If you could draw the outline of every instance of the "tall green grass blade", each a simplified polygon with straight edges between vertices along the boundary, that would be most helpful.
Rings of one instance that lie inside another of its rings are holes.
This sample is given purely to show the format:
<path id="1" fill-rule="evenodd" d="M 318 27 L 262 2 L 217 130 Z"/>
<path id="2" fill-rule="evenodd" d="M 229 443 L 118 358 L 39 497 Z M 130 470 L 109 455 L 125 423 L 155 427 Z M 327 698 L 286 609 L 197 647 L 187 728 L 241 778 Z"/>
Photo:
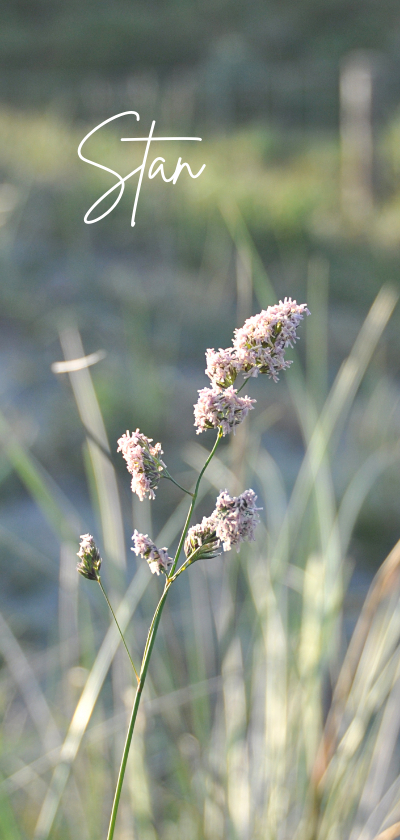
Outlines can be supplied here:
<path id="1" fill-rule="evenodd" d="M 81 530 L 80 516 L 53 480 L 35 458 L 16 436 L 4 416 L 0 412 L 0 437 L 6 456 L 45 516 L 55 534 L 63 541 L 75 542 Z"/>
<path id="2" fill-rule="evenodd" d="M 253 287 L 259 303 L 262 307 L 266 307 L 275 303 L 276 299 L 275 291 L 271 283 L 266 270 L 248 229 L 237 205 L 232 202 L 220 203 L 220 211 L 229 232 L 241 258 L 249 267 L 251 274 Z"/>
<path id="3" fill-rule="evenodd" d="M 329 265 L 326 259 L 320 256 L 314 256 L 309 262 L 308 271 L 307 294 L 307 304 L 312 316 L 307 319 L 305 324 L 306 338 L 306 358 L 307 388 L 317 409 L 321 410 L 328 393 L 328 303 Z"/>

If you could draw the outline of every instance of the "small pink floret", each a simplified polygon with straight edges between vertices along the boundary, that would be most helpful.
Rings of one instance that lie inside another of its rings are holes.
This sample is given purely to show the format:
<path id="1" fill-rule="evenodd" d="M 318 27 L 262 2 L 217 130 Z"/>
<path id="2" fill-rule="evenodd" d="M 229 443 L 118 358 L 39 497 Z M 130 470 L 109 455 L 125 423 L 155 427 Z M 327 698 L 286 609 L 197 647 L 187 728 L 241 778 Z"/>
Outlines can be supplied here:
<path id="1" fill-rule="evenodd" d="M 159 549 L 149 537 L 135 530 L 132 537 L 134 544 L 133 550 L 137 556 L 140 556 L 147 560 L 152 573 L 158 575 L 162 572 L 167 573 L 172 564 L 172 560 L 168 555 L 168 549 L 165 547 Z"/>
<path id="2" fill-rule="evenodd" d="M 166 467 L 159 455 L 163 454 L 160 442 L 152 446 L 152 439 L 148 438 L 138 430 L 130 435 L 128 430 L 118 441 L 118 447 L 117 452 L 121 451 L 127 465 L 128 470 L 132 476 L 131 486 L 132 491 L 136 493 L 141 501 L 148 495 L 150 499 L 154 499 L 159 480 Z"/>
<path id="3" fill-rule="evenodd" d="M 222 349 L 217 350 L 209 349 L 206 352 L 206 356 L 207 366 L 205 372 L 214 386 L 225 388 L 233 384 L 236 378 L 238 373 L 241 369 L 241 364 L 235 355 L 234 348 Z"/>
<path id="4" fill-rule="evenodd" d="M 197 428 L 197 435 L 207 429 L 222 427 L 223 435 L 235 430 L 236 426 L 244 420 L 256 401 L 248 397 L 239 397 L 236 390 L 232 386 L 222 389 L 215 386 L 211 388 L 205 388 L 198 391 L 199 395 L 198 401 L 194 408 L 195 421 L 194 424 Z"/>

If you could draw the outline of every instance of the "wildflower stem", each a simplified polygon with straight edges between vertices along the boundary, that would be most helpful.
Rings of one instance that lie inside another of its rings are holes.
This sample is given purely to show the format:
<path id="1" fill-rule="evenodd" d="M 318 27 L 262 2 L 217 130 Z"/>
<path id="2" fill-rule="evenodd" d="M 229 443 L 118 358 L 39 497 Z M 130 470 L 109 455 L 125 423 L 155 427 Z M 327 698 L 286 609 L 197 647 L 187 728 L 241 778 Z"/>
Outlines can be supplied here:
<path id="1" fill-rule="evenodd" d="M 149 663 L 163 607 L 170 587 L 170 582 L 166 581 L 164 590 L 155 612 L 149 632 L 145 650 L 143 657 L 138 684 L 133 706 L 127 735 L 124 748 L 111 814 L 107 840 L 113 840 L 115 826 L 121 793 L 127 762 L 130 747 L 142 693 Z"/>
<path id="2" fill-rule="evenodd" d="M 163 595 L 158 604 L 152 619 L 147 636 L 143 657 L 143 662 L 147 652 L 148 648 L 151 640 L 153 631 L 157 620 L 157 625 L 158 627 L 158 622 L 157 618 L 159 610 L 163 608 L 164 600 L 163 602 Z M 167 578 L 165 585 L 167 588 L 167 592 L 169 587 L 171 582 L 170 583 Z"/>
<path id="3" fill-rule="evenodd" d="M 164 471 L 163 476 L 165 478 L 169 480 L 173 483 L 184 492 L 192 497 L 193 497 L 193 493 L 192 492 L 187 490 L 178 483 L 168 472 Z"/>
<path id="4" fill-rule="evenodd" d="M 198 477 L 195 487 L 192 500 L 176 553 L 172 567 L 169 574 L 169 580 L 173 577 L 184 542 L 190 524 L 190 520 L 196 503 L 199 488 L 202 477 L 213 456 L 223 435 L 222 429 L 221 425 L 218 430 L 217 438 L 211 451 Z"/>
<path id="5" fill-rule="evenodd" d="M 189 567 L 197 558 L 192 555 L 191 555 L 185 563 L 183 563 L 181 567 L 175 572 L 174 576 L 170 579 L 171 583 L 175 581 L 179 575 Z"/>
<path id="6" fill-rule="evenodd" d="M 143 656 L 138 683 L 119 772 L 111 814 L 107 840 L 112 840 L 114 832 L 123 782 L 131 743 L 140 702 L 149 663 L 162 612 L 169 589 L 173 581 L 173 577 L 180 553 L 182 549 L 190 523 L 190 519 L 194 509 L 201 479 L 216 450 L 222 436 L 222 428 L 219 427 L 217 438 L 211 451 L 198 477 L 188 513 L 170 573 L 165 582 L 164 590 L 155 611 L 149 630 Z M 179 570 L 178 574 L 190 564 L 186 562 Z M 98 577 L 99 582 L 108 603 L 108 599 Z"/>
<path id="7" fill-rule="evenodd" d="M 120 627 L 113 609 L 105 591 L 105 590 L 101 581 L 100 575 L 98 575 L 97 580 L 115 621 L 117 627 L 126 650 L 138 683 L 139 683 L 140 679 L 133 661 L 126 643 L 124 636 Z"/>

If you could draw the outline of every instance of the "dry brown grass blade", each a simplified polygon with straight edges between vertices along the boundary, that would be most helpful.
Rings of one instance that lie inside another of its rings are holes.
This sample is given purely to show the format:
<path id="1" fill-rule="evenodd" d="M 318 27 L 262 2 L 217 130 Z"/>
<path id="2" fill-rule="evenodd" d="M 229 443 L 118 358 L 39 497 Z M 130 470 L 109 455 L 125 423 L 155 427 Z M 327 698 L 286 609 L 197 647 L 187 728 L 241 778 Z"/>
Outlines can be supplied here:
<path id="1" fill-rule="evenodd" d="M 313 772 L 313 783 L 317 787 L 320 783 L 335 750 L 340 722 L 354 679 L 361 656 L 365 646 L 369 631 L 379 605 L 387 594 L 395 587 L 399 585 L 400 579 L 400 539 L 380 567 L 372 582 L 351 639 L 336 685 L 322 740 L 317 755 Z"/>
<path id="2" fill-rule="evenodd" d="M 386 829 L 374 837 L 373 840 L 397 840 L 400 836 L 400 822 L 396 822 L 391 826 Z"/>

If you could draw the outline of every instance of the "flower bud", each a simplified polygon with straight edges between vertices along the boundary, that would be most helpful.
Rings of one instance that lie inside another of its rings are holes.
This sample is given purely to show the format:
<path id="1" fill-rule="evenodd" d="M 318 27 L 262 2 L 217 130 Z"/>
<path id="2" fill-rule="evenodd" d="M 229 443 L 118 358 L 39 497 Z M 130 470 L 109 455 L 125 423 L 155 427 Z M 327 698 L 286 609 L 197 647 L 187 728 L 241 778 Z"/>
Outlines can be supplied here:
<path id="1" fill-rule="evenodd" d="M 86 578 L 90 580 L 98 580 L 102 560 L 93 538 L 90 534 L 85 534 L 80 537 L 81 542 L 77 555 L 80 559 L 77 565 L 77 571 Z"/>
<path id="2" fill-rule="evenodd" d="M 192 526 L 188 531 L 184 545 L 185 557 L 190 558 L 196 551 L 196 560 L 201 559 L 211 559 L 222 553 L 218 550 L 220 546 L 220 541 L 216 535 L 215 524 L 211 518 L 203 517 L 202 523 Z"/>

